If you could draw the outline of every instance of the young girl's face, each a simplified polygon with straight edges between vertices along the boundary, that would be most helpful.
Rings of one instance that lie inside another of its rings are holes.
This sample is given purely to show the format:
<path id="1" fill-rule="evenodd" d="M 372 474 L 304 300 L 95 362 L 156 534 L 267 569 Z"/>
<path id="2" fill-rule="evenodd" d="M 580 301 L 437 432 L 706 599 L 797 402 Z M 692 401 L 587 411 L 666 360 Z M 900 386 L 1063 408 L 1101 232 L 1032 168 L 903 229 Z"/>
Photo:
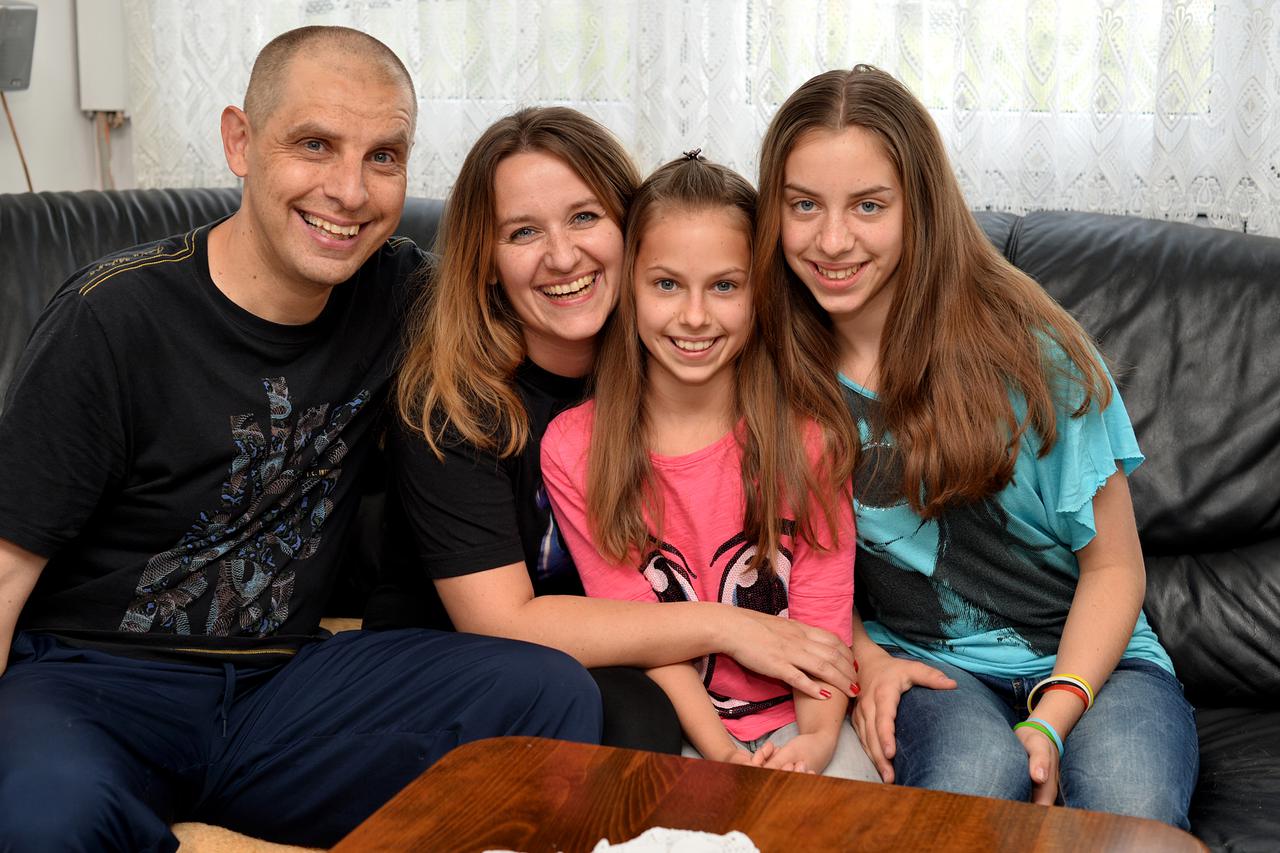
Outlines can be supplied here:
<path id="1" fill-rule="evenodd" d="M 801 136 L 785 161 L 781 243 L 786 262 L 814 296 L 819 305 L 837 321 L 865 314 L 883 319 L 887 312 L 902 254 L 904 201 L 899 176 L 877 137 L 859 126 L 838 130 L 814 129 Z"/>
<path id="2" fill-rule="evenodd" d="M 650 356 L 648 377 L 650 382 L 684 386 L 704 386 L 709 383 L 732 381 L 732 365 L 754 328 L 748 278 L 751 260 L 750 239 L 743 217 L 735 210 L 721 208 L 692 211 L 679 210 L 657 211 L 641 237 L 635 261 L 637 331 Z"/>

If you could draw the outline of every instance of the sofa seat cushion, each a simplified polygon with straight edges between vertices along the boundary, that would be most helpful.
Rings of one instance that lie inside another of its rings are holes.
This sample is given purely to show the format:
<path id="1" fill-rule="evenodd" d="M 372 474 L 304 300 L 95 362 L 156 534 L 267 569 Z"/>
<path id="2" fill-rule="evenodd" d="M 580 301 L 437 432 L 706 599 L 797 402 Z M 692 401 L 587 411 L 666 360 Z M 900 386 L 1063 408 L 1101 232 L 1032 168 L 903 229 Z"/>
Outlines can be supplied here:
<path id="1" fill-rule="evenodd" d="M 1280 814 L 1280 773 L 1275 772 L 1280 756 L 1280 710 L 1237 707 L 1233 708 L 1199 708 L 1196 712 L 1201 751 L 1199 783 L 1191 804 L 1190 817 L 1192 832 L 1213 849 L 1238 853 L 1253 853 L 1257 851 L 1276 851 L 1280 846 L 1280 839 L 1276 835 L 1276 816 Z"/>

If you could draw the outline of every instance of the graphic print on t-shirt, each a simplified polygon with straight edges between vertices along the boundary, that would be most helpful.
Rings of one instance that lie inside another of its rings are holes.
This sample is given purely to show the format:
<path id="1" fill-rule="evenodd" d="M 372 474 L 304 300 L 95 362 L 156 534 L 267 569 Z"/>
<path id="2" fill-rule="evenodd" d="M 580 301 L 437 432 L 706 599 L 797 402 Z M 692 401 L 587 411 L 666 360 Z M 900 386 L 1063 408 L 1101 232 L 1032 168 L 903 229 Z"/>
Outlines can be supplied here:
<path id="1" fill-rule="evenodd" d="M 540 582 L 545 582 L 577 571 L 556 523 L 545 487 L 539 484 L 535 496 L 535 504 L 538 513 L 547 519 L 546 529 L 540 538 L 535 573 L 535 579 Z"/>
<path id="2" fill-rule="evenodd" d="M 863 432 L 864 443 L 854 478 L 854 498 L 857 515 L 857 581 L 860 592 L 866 595 L 875 619 L 911 642 L 934 648 L 949 648 L 949 640 L 997 631 L 1003 641 L 1044 657 L 1056 651 L 1075 587 L 1071 579 L 1048 569 L 1036 556 L 1045 549 L 1021 539 L 1010 527 L 1009 515 L 994 497 L 947 509 L 934 520 L 923 520 L 912 511 L 902 493 L 902 456 L 890 440 L 869 440 L 870 424 L 878 423 L 877 401 L 845 388 L 851 413 Z M 910 545 L 933 561 L 927 573 L 894 560 L 893 549 Z"/>
<path id="3" fill-rule="evenodd" d="M 328 403 L 295 412 L 284 377 L 262 379 L 271 418 L 266 432 L 253 413 L 231 416 L 229 438 L 237 452 L 222 488 L 220 507 L 202 512 L 174 547 L 149 559 L 132 600 L 119 625 L 122 631 L 192 634 L 190 606 L 212 588 L 205 625 L 194 632 L 215 636 L 267 636 L 288 619 L 295 578 L 295 562 L 313 556 L 320 545 L 322 528 L 333 508 L 332 493 L 337 484 L 348 448 L 339 434 L 370 398 L 368 390 L 330 412 Z"/>
<path id="4" fill-rule="evenodd" d="M 768 563 L 774 571 L 762 573 L 749 566 L 758 549 L 740 532 L 715 549 L 710 570 L 720 572 L 718 602 L 786 618 L 788 614 L 788 588 L 791 574 L 793 555 L 784 545 Z M 641 562 L 639 570 L 649 583 L 660 602 L 698 601 L 694 581 L 697 575 L 679 548 L 669 543 L 652 540 L 652 547 Z M 716 653 L 699 659 L 696 668 L 721 718 L 741 718 L 790 700 L 790 691 L 764 700 L 750 702 L 718 694 L 710 690 L 718 658 Z M 782 534 L 788 537 L 794 533 L 794 521 L 782 520 Z"/>

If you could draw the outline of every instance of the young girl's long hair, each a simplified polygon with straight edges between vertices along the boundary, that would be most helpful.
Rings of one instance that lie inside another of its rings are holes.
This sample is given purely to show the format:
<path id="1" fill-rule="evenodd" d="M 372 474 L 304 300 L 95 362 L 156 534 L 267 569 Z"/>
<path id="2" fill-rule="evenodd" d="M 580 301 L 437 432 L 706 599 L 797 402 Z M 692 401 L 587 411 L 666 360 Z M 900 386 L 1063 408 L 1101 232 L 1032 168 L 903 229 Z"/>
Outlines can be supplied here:
<path id="1" fill-rule="evenodd" d="M 854 432 L 835 379 L 834 358 L 825 364 L 804 355 L 779 360 L 761 330 L 764 325 L 788 314 L 789 293 L 776 282 L 757 287 L 753 278 L 751 298 L 757 333 L 750 334 L 735 364 L 734 422 L 741 420 L 742 482 L 746 500 L 744 532 L 757 545 L 752 567 L 769 572 L 768 557 L 779 550 L 784 512 L 795 519 L 797 533 L 814 545 L 836 545 L 836 503 L 852 471 Z M 730 211 L 740 220 L 745 233 L 751 236 L 756 210 L 756 193 L 747 181 L 729 169 L 703 161 L 695 153 L 662 166 L 642 184 L 634 199 L 626 228 L 623 282 L 619 305 L 606 327 L 594 377 L 595 415 L 588 466 L 588 515 L 597 547 L 604 556 L 621 563 L 651 542 L 646 512 L 660 536 L 662 505 L 653 482 L 649 453 L 650 416 L 642 407 L 641 429 L 636 429 L 636 405 L 645 406 L 647 353 L 636 330 L 636 257 L 645 231 L 658 213 Z M 817 423 L 825 448 L 823 470 L 813 470 L 806 449 L 806 422 Z M 820 544 L 810 506 L 815 498 L 830 538 Z"/>
<path id="2" fill-rule="evenodd" d="M 439 263 L 415 310 L 407 351 L 396 385 L 399 415 L 410 428 L 422 434 L 438 457 L 446 430 L 481 449 L 507 456 L 520 452 L 528 439 L 528 419 L 512 380 L 526 353 L 521 323 L 498 282 L 494 260 L 495 232 L 494 174 L 500 161 L 514 154 L 536 150 L 559 158 L 581 177 L 620 229 L 639 177 L 625 150 L 607 129 L 581 113 L 565 107 L 526 108 L 497 121 L 484 132 L 467 154 L 448 201 L 437 239 Z"/>
<path id="3" fill-rule="evenodd" d="M 1055 393 L 1074 385 L 1084 394 L 1072 416 L 1110 402 L 1110 384 L 1089 335 L 1038 284 L 1013 266 L 992 246 L 971 214 L 952 171 L 936 126 L 922 104 L 893 76 L 865 64 L 848 71 L 831 71 L 810 79 L 788 98 L 772 121 L 762 143 L 756 262 L 761 275 L 786 282 L 790 291 L 802 293 L 802 311 L 830 326 L 830 320 L 788 266 L 780 248 L 786 160 L 800 138 L 810 130 L 859 127 L 873 134 L 897 170 L 905 200 L 902 255 L 879 352 L 879 421 L 871 427 L 891 434 L 903 458 L 902 492 L 914 510 L 929 519 L 946 507 L 987 497 L 1005 487 L 1012 477 L 1021 436 L 1029 427 L 1041 439 L 1040 454 L 1047 454 L 1057 440 Z M 1010 392 L 1026 399 L 1026 417 L 1017 418 Z M 1057 367 L 1051 350 L 1059 347 L 1070 365 Z"/>

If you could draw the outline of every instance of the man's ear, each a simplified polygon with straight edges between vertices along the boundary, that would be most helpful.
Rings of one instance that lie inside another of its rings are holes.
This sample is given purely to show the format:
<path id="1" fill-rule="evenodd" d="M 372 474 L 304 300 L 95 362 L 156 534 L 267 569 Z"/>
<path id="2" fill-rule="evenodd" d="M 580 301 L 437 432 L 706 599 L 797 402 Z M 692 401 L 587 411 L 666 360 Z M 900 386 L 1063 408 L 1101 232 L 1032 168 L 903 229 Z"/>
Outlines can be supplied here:
<path id="1" fill-rule="evenodd" d="M 251 131 L 248 117 L 242 109 L 234 106 L 226 106 L 221 115 L 221 134 L 225 157 L 231 170 L 237 177 L 244 178 L 248 172 L 248 148 Z"/>

